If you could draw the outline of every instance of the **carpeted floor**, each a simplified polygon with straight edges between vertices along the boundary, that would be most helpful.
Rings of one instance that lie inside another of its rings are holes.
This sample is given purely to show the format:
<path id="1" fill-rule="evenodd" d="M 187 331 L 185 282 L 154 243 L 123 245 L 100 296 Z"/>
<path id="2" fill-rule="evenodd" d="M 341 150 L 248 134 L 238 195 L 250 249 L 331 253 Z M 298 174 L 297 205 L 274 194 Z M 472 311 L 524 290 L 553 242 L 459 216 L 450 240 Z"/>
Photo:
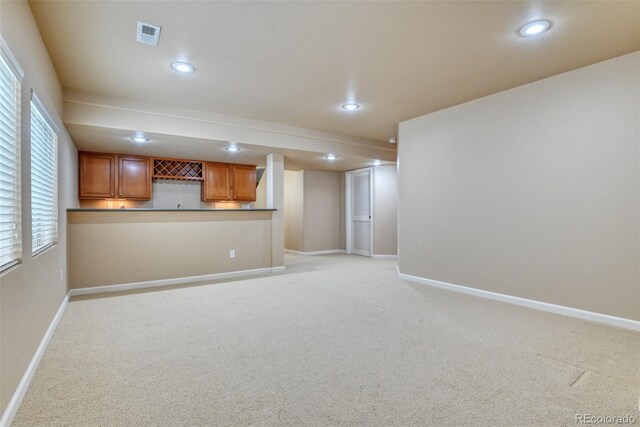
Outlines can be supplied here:
<path id="1" fill-rule="evenodd" d="M 640 334 L 451 292 L 410 284 L 397 279 L 395 263 L 350 256 L 288 257 L 288 273 L 215 284 L 74 300 L 70 303 L 14 420 L 14 426 L 40 425 L 103 426 L 291 425 L 575 425 L 575 414 L 629 414 L 639 418 L 638 401 L 640 394 Z"/>

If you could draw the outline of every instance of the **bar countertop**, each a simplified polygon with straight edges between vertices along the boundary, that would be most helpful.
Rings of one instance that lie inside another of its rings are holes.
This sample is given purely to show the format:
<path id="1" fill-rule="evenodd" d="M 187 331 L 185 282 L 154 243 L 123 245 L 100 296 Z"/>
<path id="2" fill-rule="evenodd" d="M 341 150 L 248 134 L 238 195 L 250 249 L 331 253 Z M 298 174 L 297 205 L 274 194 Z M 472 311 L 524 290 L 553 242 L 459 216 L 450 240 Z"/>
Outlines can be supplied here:
<path id="1" fill-rule="evenodd" d="M 277 211 L 277 209 L 258 208 L 244 209 L 240 208 L 236 209 L 209 209 L 205 208 L 197 209 L 166 209 L 144 208 L 69 208 L 68 207 L 67 212 L 140 212 L 182 212 L 180 211 L 189 212 L 260 212 L 269 211 L 267 212 Z"/>

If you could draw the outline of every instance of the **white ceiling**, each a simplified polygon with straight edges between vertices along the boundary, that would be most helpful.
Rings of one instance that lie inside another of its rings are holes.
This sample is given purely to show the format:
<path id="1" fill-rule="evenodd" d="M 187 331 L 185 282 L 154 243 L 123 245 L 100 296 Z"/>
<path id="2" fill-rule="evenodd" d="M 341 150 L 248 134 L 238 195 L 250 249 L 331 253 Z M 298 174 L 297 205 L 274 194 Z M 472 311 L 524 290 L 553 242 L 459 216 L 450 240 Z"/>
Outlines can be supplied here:
<path id="1" fill-rule="evenodd" d="M 102 1 L 53 1 L 30 1 L 34 16 L 64 88 L 167 104 L 384 141 L 395 136 L 398 122 L 486 95 L 640 49 L 640 2 L 516 1 L 334 2 Z M 519 26 L 534 18 L 550 18 L 554 24 L 550 32 L 528 40 L 515 34 Z M 159 46 L 153 47 L 135 42 L 137 20 L 162 26 Z M 182 76 L 170 69 L 170 62 L 183 59 L 193 62 L 197 72 Z M 363 107 L 353 114 L 339 110 L 339 105 L 350 98 L 356 99 Z M 83 140 L 74 128 L 70 130 L 74 139 Z"/>

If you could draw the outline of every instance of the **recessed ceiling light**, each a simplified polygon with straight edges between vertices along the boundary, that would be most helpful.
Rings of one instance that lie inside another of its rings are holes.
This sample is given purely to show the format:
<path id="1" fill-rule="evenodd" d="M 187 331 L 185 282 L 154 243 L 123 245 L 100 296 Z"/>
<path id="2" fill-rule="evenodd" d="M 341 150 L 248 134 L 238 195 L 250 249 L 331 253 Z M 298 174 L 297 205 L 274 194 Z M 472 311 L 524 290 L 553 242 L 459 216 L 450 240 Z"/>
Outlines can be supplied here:
<path id="1" fill-rule="evenodd" d="M 138 143 L 142 143 L 147 142 L 150 140 L 149 139 L 145 137 L 144 133 L 140 131 L 136 131 L 134 135 L 130 139 L 135 142 Z"/>
<path id="2" fill-rule="evenodd" d="M 171 64 L 171 66 L 174 70 L 179 72 L 182 73 L 190 73 L 194 71 L 194 67 L 190 64 L 185 62 L 175 62 Z"/>
<path id="3" fill-rule="evenodd" d="M 370 163 L 375 166 L 379 166 L 383 164 L 384 163 L 380 160 L 375 160 Z"/>
<path id="4" fill-rule="evenodd" d="M 337 156 L 336 158 L 335 154 L 330 153 L 326 155 L 325 158 L 326 159 L 331 161 L 336 160 Z"/>
<path id="5" fill-rule="evenodd" d="M 538 35 L 543 33 L 549 30 L 552 25 L 552 21 L 541 19 L 543 20 L 538 20 L 532 21 L 526 24 L 519 29 L 519 34 L 524 37 L 530 37 Z"/>
<path id="6" fill-rule="evenodd" d="M 240 148 L 236 146 L 229 146 L 225 148 L 227 151 L 234 152 L 240 151 Z"/>
<path id="7" fill-rule="evenodd" d="M 353 102 L 349 102 L 342 104 L 341 108 L 346 111 L 354 111 L 359 109 L 360 107 L 361 106 L 357 103 Z"/>

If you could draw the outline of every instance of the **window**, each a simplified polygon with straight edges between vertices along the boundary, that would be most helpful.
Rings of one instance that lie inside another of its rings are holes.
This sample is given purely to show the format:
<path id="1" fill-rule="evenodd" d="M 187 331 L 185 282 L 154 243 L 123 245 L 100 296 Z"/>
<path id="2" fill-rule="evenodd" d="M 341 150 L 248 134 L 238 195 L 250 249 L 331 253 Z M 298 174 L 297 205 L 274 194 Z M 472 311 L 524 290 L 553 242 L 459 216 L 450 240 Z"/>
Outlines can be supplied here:
<path id="1" fill-rule="evenodd" d="M 32 94 L 31 107 L 31 201 L 32 223 L 32 253 L 35 255 L 53 245 L 57 240 L 58 235 L 57 188 L 57 128 L 35 94 Z"/>
<path id="2" fill-rule="evenodd" d="M 21 203 L 20 172 L 20 122 L 21 88 L 22 71 L 18 66 L 2 39 L 0 39 L 0 272 L 20 262 L 21 258 L 21 216 L 20 209 Z"/>

